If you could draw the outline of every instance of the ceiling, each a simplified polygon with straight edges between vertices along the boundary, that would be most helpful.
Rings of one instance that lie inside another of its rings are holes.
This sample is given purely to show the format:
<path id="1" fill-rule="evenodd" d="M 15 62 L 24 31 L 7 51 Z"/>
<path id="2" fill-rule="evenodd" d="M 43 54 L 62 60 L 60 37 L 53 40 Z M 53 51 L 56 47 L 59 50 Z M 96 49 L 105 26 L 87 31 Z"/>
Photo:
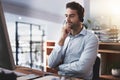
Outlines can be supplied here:
<path id="1" fill-rule="evenodd" d="M 61 14 L 59 12 L 61 12 L 64 8 L 65 5 L 63 4 L 65 4 L 67 0 L 59 0 L 59 3 L 58 0 L 51 0 L 53 1 L 49 0 L 34 0 L 36 1 L 32 0 L 2 0 L 3 2 L 9 5 L 17 6 L 26 8 L 27 10 L 27 8 L 31 9 L 42 10 L 55 14 Z M 53 3 L 54 1 L 54 5 Z M 59 11 L 58 10 L 59 8 Z"/>
<path id="2" fill-rule="evenodd" d="M 36 18 L 42 19 L 50 21 L 53 21 L 58 23 L 61 22 L 61 21 L 63 18 L 65 10 L 65 4 L 69 1 L 74 1 L 72 0 L 1 0 L 3 4 L 4 11 L 15 14 L 26 16 Z M 82 3 L 83 0 L 73 0 L 78 2 L 81 3 Z"/>

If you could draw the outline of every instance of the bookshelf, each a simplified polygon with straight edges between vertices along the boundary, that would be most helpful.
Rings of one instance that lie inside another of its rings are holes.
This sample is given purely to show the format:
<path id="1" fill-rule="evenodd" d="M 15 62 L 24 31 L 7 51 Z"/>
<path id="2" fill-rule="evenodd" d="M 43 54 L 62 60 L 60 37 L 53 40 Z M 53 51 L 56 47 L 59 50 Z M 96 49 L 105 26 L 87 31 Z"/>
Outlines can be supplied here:
<path id="1" fill-rule="evenodd" d="M 104 43 L 106 42 L 100 42 L 99 45 L 99 50 L 98 51 L 100 55 L 101 53 L 101 74 L 100 79 L 103 80 L 120 80 L 120 77 L 115 77 L 111 75 L 111 69 L 110 65 L 118 61 L 120 62 L 120 43 L 114 42 Z"/>
<path id="2" fill-rule="evenodd" d="M 46 70 L 44 71 L 49 72 L 56 73 L 57 75 L 57 71 L 48 67 L 47 62 L 48 60 L 47 59 L 53 49 L 55 45 L 55 41 L 46 41 L 46 55 L 45 53 L 46 59 L 45 57 L 46 61 Z"/>

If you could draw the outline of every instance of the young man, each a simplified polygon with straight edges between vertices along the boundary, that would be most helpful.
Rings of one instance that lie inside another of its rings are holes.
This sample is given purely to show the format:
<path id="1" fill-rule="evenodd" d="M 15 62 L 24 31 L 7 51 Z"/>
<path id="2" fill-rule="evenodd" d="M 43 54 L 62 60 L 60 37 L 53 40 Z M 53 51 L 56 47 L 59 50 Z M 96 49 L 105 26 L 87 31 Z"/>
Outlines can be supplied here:
<path id="1" fill-rule="evenodd" d="M 93 66 L 95 62 L 97 54 L 98 46 L 98 39 L 95 35 L 95 34 L 88 30 L 86 30 L 82 24 L 84 15 L 84 8 L 78 3 L 74 2 L 70 2 L 66 4 L 66 15 L 65 13 L 66 19 L 66 24 L 67 25 L 63 26 L 60 39 L 59 39 L 58 43 L 55 47 L 53 51 L 51 53 L 49 57 L 48 62 L 49 67 L 53 68 L 58 69 L 58 74 L 61 75 L 65 76 L 81 78 L 81 77 L 85 80 L 92 80 L 93 72 Z"/>

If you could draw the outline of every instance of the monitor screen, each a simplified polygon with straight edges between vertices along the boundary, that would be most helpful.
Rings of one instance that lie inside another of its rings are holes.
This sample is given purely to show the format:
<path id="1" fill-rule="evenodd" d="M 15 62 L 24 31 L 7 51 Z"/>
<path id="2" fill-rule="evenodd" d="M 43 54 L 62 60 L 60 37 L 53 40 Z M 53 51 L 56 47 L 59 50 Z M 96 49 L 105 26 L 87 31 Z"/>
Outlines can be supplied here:
<path id="1" fill-rule="evenodd" d="M 15 69 L 15 65 L 14 61 L 11 47 L 9 38 L 7 29 L 4 15 L 2 7 L 2 4 L 0 0 L 0 68 L 3 68 L 11 70 Z"/>

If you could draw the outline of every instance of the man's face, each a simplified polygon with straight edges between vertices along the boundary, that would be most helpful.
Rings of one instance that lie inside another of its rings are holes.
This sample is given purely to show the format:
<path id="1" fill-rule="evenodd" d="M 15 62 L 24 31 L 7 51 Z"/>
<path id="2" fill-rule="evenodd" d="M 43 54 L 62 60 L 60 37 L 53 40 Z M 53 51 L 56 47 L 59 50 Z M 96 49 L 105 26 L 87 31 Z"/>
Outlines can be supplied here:
<path id="1" fill-rule="evenodd" d="M 66 25 L 72 29 L 74 30 L 78 28 L 80 24 L 79 15 L 78 17 L 77 10 L 72 10 L 74 9 L 67 8 L 66 11 L 66 15 L 65 13 L 66 19 L 67 24 Z"/>

